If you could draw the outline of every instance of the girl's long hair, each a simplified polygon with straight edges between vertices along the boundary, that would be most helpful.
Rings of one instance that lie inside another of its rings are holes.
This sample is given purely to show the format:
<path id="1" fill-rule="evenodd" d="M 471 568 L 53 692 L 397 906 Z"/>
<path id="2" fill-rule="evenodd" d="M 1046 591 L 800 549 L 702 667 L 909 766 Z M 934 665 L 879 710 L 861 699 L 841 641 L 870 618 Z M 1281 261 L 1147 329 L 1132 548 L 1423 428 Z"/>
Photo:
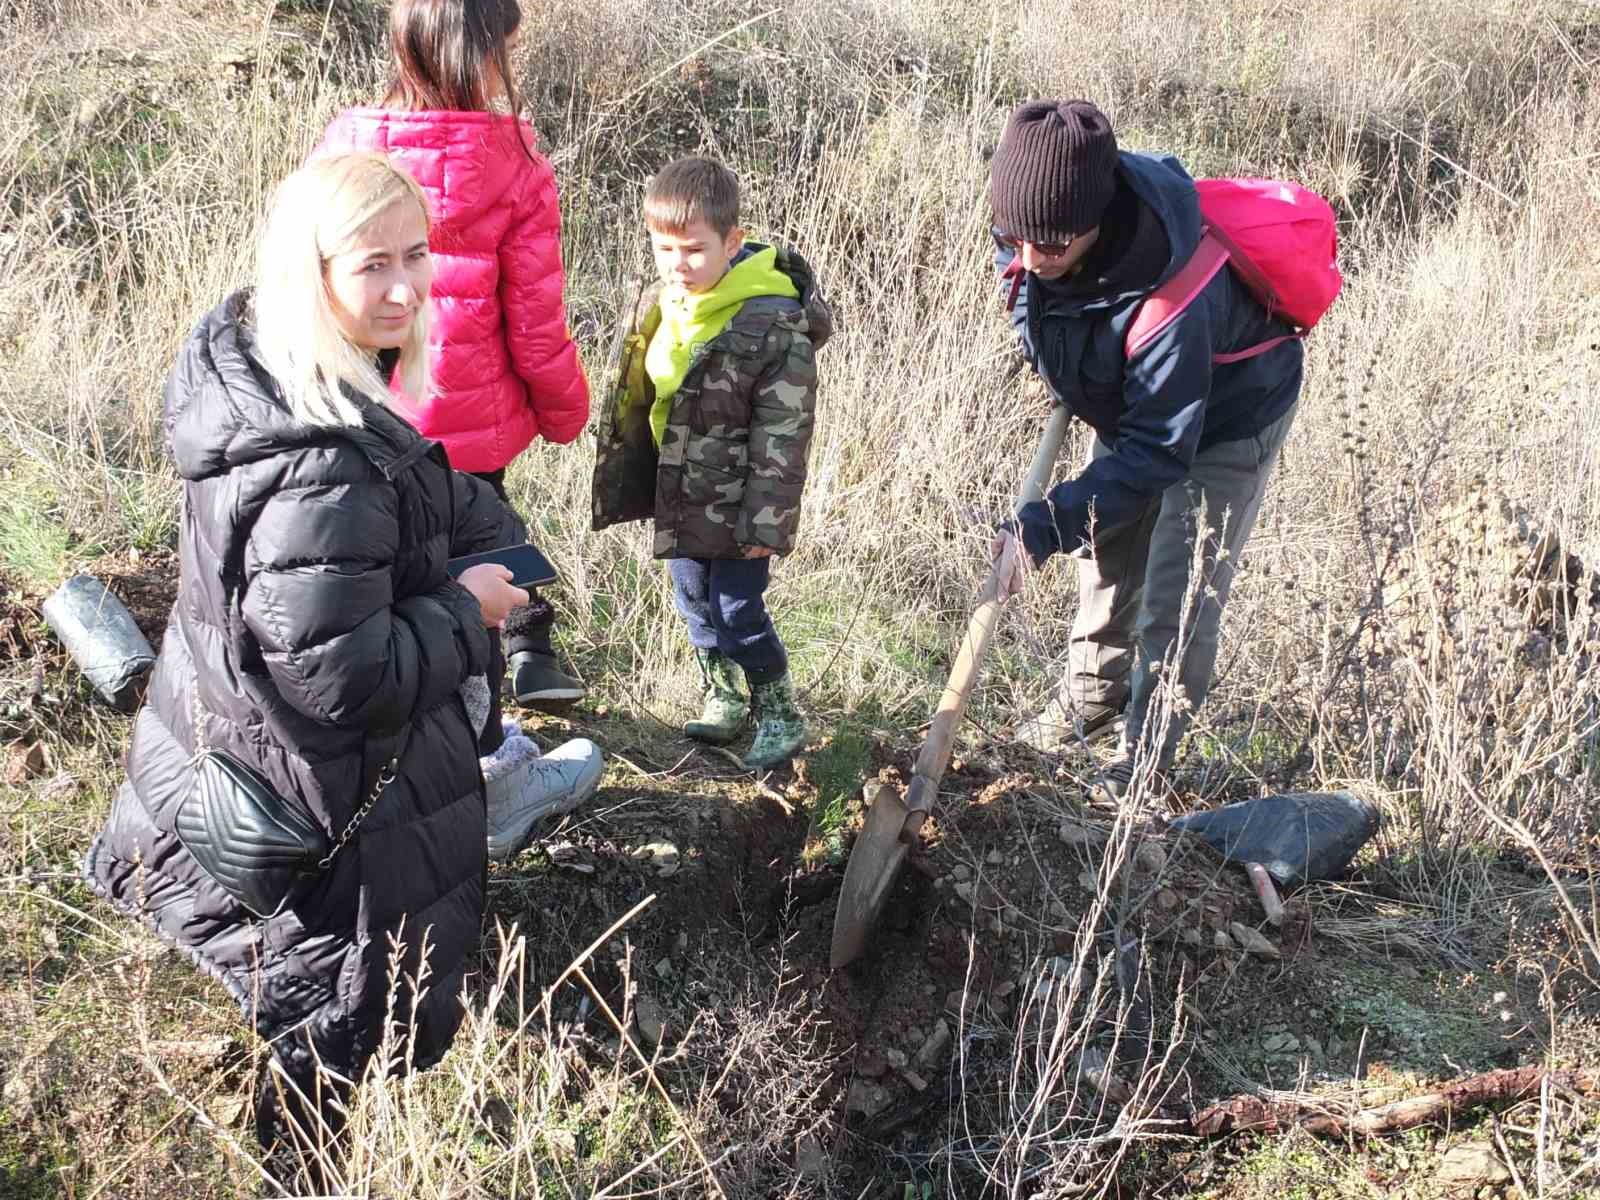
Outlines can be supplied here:
<path id="1" fill-rule="evenodd" d="M 503 87 L 513 118 L 522 112 L 510 61 L 508 41 L 522 22 L 518 0 L 395 0 L 391 8 L 390 31 L 393 76 L 382 106 L 409 110 L 492 111 L 498 84 Z M 532 155 L 518 123 L 518 134 L 525 153 Z"/>
<path id="2" fill-rule="evenodd" d="M 325 278 L 327 260 L 348 248 L 367 225 L 397 203 L 415 203 L 429 222 L 428 206 L 419 185 L 380 154 L 367 152 L 322 157 L 288 176 L 276 189 L 257 249 L 254 321 L 258 352 L 282 389 L 294 416 L 307 424 L 361 426 L 361 410 L 348 393 L 353 392 L 382 404 L 389 396 L 389 383 L 380 373 L 373 351 L 351 343 L 340 328 Z M 422 303 L 400 350 L 396 373 L 407 396 L 427 394 L 429 303 Z"/>

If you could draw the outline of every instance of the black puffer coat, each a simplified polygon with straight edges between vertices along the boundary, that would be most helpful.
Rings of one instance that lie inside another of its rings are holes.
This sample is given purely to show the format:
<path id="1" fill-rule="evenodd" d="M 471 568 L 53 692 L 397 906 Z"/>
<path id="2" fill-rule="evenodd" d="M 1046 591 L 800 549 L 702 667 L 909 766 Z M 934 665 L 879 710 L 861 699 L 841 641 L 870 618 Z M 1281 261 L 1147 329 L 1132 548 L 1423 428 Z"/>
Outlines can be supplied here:
<path id="1" fill-rule="evenodd" d="M 97 891 L 183 949 L 228 987 L 293 1076 L 310 1078 L 309 1034 L 324 1064 L 357 1078 L 382 1036 L 393 936 L 406 942 L 400 977 L 416 976 L 424 943 L 428 970 L 410 1063 L 428 1066 L 446 1051 L 459 1023 L 463 961 L 479 939 L 486 871 L 485 803 L 475 738 L 457 688 L 491 663 L 491 640 L 476 599 L 446 575 L 446 557 L 520 542 L 526 531 L 488 485 L 449 469 L 443 452 L 383 407 L 363 402 L 364 428 L 321 428 L 297 422 L 253 350 L 246 295 L 240 293 L 206 316 L 183 347 L 166 391 L 166 428 L 184 488 L 180 588 L 145 704 L 137 717 L 123 785 L 86 858 L 85 873 Z M 278 917 L 258 921 L 205 877 L 173 833 L 174 814 L 190 783 L 197 686 L 206 744 L 238 756 L 308 808 L 332 837 L 344 829 L 390 756 L 400 755 L 398 777 L 335 861 Z M 402 984 L 395 1010 L 404 1023 L 412 1000 Z"/>

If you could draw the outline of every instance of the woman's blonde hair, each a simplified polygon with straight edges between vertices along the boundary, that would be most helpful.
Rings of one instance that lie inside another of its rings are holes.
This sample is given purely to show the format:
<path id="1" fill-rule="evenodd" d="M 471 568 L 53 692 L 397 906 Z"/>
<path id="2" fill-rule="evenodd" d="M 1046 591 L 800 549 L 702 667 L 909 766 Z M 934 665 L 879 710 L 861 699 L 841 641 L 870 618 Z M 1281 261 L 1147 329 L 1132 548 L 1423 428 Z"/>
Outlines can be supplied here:
<path id="1" fill-rule="evenodd" d="M 379 153 L 362 152 L 320 158 L 285 178 L 275 191 L 258 246 L 254 303 L 256 340 L 263 360 L 282 388 L 296 418 L 309 424 L 360 426 L 362 419 L 346 388 L 381 403 L 390 395 L 388 381 L 381 376 L 372 351 L 349 342 L 338 323 L 325 278 L 326 261 L 350 247 L 365 227 L 399 201 L 414 201 L 429 223 L 429 209 L 419 185 Z M 427 347 L 430 305 L 422 304 L 401 348 L 396 373 L 406 395 L 425 396 L 428 383 Z"/>

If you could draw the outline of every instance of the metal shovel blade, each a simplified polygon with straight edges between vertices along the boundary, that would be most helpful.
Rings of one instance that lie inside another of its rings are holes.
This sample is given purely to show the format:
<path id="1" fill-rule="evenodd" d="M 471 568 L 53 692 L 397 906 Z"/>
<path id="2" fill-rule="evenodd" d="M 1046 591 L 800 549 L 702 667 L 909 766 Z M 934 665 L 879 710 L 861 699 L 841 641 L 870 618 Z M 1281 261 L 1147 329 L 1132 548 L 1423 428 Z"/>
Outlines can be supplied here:
<path id="1" fill-rule="evenodd" d="M 908 846 L 900 837 L 909 811 L 895 788 L 876 783 L 867 816 L 850 854 L 836 910 L 829 964 L 836 969 L 853 961 L 861 954 L 908 852 Z"/>

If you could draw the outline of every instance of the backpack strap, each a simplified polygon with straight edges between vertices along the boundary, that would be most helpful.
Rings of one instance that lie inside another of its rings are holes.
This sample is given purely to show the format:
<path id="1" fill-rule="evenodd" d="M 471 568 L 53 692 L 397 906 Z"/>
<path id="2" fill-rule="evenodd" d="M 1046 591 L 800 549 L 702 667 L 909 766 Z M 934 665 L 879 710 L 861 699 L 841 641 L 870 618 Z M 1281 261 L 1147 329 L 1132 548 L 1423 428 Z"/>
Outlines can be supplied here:
<path id="1" fill-rule="evenodd" d="M 1172 323 L 1193 301 L 1229 259 L 1229 253 L 1207 227 L 1202 232 L 1201 240 L 1188 262 L 1144 300 L 1128 325 L 1125 337 L 1125 356 L 1130 360 Z"/>
<path id="2" fill-rule="evenodd" d="M 1125 335 L 1125 357 L 1130 359 L 1144 348 L 1188 307 L 1223 266 L 1230 266 L 1247 288 L 1266 308 L 1269 316 L 1275 312 L 1275 291 L 1262 273 L 1220 228 L 1205 226 L 1196 250 L 1184 267 L 1147 297 L 1130 322 Z M 1226 365 L 1247 360 L 1266 352 L 1285 342 L 1304 338 L 1305 330 L 1276 337 L 1238 351 L 1213 354 L 1213 365 Z"/>

